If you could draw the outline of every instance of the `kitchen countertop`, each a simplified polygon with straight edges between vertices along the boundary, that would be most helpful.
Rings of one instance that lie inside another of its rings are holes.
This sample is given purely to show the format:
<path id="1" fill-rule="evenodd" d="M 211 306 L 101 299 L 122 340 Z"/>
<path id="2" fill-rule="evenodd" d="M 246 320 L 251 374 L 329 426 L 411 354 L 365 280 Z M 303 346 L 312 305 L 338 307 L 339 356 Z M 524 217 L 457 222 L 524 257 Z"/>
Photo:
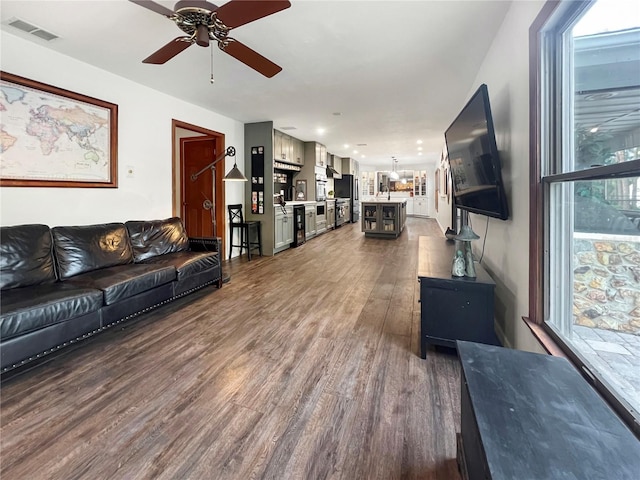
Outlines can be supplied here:
<path id="1" fill-rule="evenodd" d="M 315 201 L 287 201 L 285 202 L 285 206 L 304 205 L 315 205 L 319 202 Z M 274 202 L 274 206 L 279 206 L 279 204 Z"/>
<path id="2" fill-rule="evenodd" d="M 286 201 L 286 205 L 284 206 L 306 205 L 315 205 L 318 203 L 323 202 L 321 201 Z M 337 198 L 332 198 L 330 199 L 326 199 L 326 202 L 335 202 Z M 279 205 L 278 203 L 274 203 L 274 207 L 278 207 Z M 350 200 L 341 198 L 339 199 L 346 200 Z"/>
<path id="3" fill-rule="evenodd" d="M 361 201 L 361 203 L 371 203 L 376 204 L 380 203 L 391 204 L 401 203 L 399 204 L 406 203 L 408 199 L 400 198 L 402 199 L 397 199 L 391 198 L 393 199 L 388 200 L 385 198 L 379 198 L 373 200 Z"/>

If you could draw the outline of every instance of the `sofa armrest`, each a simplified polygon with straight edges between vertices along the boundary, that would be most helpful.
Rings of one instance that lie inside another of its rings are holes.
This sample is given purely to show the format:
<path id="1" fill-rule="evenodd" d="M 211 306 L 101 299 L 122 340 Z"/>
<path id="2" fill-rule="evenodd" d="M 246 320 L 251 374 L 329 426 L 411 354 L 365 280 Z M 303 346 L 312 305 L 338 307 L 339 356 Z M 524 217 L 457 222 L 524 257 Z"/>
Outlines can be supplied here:
<path id="1" fill-rule="evenodd" d="M 190 250 L 195 251 L 200 251 L 221 252 L 222 246 L 222 239 L 219 237 L 189 237 L 189 242 Z"/>

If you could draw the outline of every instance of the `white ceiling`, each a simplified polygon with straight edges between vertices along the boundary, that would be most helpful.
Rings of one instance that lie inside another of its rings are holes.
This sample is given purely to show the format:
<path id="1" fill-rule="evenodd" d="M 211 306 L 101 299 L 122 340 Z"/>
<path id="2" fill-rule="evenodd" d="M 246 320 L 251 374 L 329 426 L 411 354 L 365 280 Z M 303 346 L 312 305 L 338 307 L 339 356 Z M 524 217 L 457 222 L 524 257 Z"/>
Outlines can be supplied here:
<path id="1" fill-rule="evenodd" d="M 273 120 L 275 128 L 296 127 L 285 132 L 304 141 L 318 141 L 326 145 L 329 152 L 341 156 L 351 156 L 368 165 L 390 167 L 392 155 L 399 159 L 398 167 L 437 161 L 444 142 L 444 132 L 478 85 L 473 83 L 478 69 L 510 5 L 510 1 L 329 1 L 293 0 L 289 9 L 232 30 L 230 35 L 281 66 L 284 70 L 269 80 L 215 47 L 213 54 L 215 82 L 210 84 L 210 50 L 194 45 L 163 65 L 141 64 L 142 60 L 182 32 L 167 18 L 125 0 L 97 1 L 2 1 L 0 5 L 1 26 L 3 30 L 134 81 L 243 122 Z M 47 42 L 5 24 L 16 17 L 58 35 L 58 39 Z M 174 1 L 158 1 L 162 5 L 173 10 Z M 422 140 L 423 154 L 418 156 L 417 140 Z M 317 133 L 318 128 L 325 128 L 323 136 Z"/>

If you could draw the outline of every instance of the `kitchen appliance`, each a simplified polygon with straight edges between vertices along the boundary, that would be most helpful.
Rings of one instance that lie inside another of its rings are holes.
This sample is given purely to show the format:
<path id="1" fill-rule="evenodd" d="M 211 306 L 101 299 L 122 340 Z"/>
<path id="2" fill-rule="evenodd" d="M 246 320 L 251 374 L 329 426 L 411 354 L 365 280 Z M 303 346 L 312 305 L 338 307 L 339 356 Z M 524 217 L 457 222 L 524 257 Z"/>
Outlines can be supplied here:
<path id="1" fill-rule="evenodd" d="M 294 229 L 293 236 L 293 242 L 291 243 L 291 247 L 297 247 L 305 243 L 305 205 L 293 205 L 293 216 L 294 220 L 293 229 Z"/>
<path id="2" fill-rule="evenodd" d="M 359 186 L 357 177 L 351 174 L 343 174 L 341 179 L 334 179 L 334 189 L 336 197 L 346 198 L 350 200 L 350 210 L 351 212 L 348 220 L 356 224 L 359 220 L 360 203 L 359 198 Z"/>
<path id="3" fill-rule="evenodd" d="M 341 174 L 334 167 L 334 159 L 340 157 L 336 157 L 333 155 L 328 155 L 327 157 L 326 174 L 329 178 L 341 178 Z"/>
<path id="4" fill-rule="evenodd" d="M 326 173 L 315 173 L 316 191 L 316 201 L 320 202 L 320 201 L 324 202 L 326 200 L 327 190 L 327 178 Z"/>
<path id="5" fill-rule="evenodd" d="M 336 228 L 342 225 L 346 222 L 348 213 L 348 208 L 347 204 L 348 200 L 343 198 L 336 198 L 335 216 L 336 216 L 335 220 L 335 224 Z"/>
<path id="6" fill-rule="evenodd" d="M 279 194 L 283 196 L 285 201 L 293 201 L 294 194 L 295 188 L 293 185 L 293 172 L 289 172 L 280 170 L 274 168 L 274 194 Z"/>
<path id="7" fill-rule="evenodd" d="M 327 229 L 326 206 L 326 201 L 320 201 L 316 203 L 316 234 L 324 233 Z"/>

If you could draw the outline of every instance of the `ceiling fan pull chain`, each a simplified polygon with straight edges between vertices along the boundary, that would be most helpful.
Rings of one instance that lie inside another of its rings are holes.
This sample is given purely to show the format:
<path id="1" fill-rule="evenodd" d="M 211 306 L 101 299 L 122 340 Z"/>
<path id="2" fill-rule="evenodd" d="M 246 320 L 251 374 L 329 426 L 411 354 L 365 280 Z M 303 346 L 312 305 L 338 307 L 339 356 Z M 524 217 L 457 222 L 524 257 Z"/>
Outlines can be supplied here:
<path id="1" fill-rule="evenodd" d="M 210 83 L 213 84 L 214 82 L 213 64 L 214 60 L 214 52 L 213 43 L 210 44 L 211 58 L 210 64 L 211 68 L 211 72 Z"/>

